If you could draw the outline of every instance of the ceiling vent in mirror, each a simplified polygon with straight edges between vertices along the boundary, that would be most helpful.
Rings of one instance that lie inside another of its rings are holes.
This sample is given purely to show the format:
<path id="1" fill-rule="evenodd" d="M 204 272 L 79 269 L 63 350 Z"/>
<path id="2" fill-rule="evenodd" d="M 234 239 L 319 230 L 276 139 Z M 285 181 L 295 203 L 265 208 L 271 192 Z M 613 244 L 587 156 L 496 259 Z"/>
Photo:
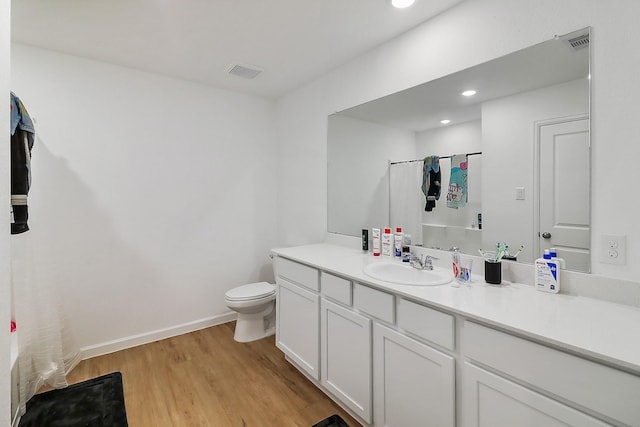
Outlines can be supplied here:
<path id="1" fill-rule="evenodd" d="M 589 34 L 587 33 L 588 34 L 583 34 L 576 37 L 568 38 L 567 41 L 574 49 L 581 49 L 589 46 Z"/>
<path id="2" fill-rule="evenodd" d="M 263 70 L 258 67 L 253 66 L 245 64 L 232 64 L 227 70 L 228 73 L 233 75 L 247 79 L 252 79 L 258 76 Z"/>

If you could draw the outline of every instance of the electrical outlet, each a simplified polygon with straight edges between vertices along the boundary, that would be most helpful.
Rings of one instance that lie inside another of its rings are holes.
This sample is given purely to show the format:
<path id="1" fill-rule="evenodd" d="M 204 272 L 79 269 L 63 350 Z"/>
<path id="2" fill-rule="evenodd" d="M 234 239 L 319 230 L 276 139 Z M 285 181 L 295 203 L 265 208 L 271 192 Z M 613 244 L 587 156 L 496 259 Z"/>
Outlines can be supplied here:
<path id="1" fill-rule="evenodd" d="M 523 187 L 516 187 L 516 200 L 525 200 L 525 188 Z"/>
<path id="2" fill-rule="evenodd" d="M 600 252 L 600 260 L 602 263 L 615 264 L 626 264 L 626 236 L 622 235 L 601 235 Z"/>

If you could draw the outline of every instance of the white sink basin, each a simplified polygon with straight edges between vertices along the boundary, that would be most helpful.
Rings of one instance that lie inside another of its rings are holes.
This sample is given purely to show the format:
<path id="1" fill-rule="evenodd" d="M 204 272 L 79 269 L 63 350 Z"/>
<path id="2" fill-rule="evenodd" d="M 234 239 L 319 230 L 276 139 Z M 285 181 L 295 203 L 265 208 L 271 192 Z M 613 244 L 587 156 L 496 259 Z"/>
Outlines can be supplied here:
<path id="1" fill-rule="evenodd" d="M 383 262 L 378 262 L 369 264 L 363 269 L 364 273 L 372 278 L 396 284 L 422 286 L 435 286 L 449 283 L 453 278 L 452 273 L 447 269 L 436 267 L 432 270 L 420 270 L 413 267 L 407 263 L 388 261 Z"/>

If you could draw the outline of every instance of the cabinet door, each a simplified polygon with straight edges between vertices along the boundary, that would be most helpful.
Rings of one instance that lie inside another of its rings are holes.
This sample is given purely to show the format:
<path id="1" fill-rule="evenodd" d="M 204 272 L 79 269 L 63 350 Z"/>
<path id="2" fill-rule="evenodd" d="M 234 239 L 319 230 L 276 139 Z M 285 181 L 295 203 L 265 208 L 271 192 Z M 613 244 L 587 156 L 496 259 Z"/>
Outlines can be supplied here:
<path id="1" fill-rule="evenodd" d="M 321 382 L 329 391 L 366 422 L 371 423 L 371 391 L 372 387 L 371 372 L 372 361 L 371 356 L 371 320 L 350 310 L 323 299 L 321 303 L 321 349 L 322 357 Z"/>
<path id="2" fill-rule="evenodd" d="M 466 362 L 464 366 L 463 379 L 463 426 L 468 427 L 502 427 L 525 426 L 563 427 L 571 426 L 580 427 L 608 426 L 608 425 L 583 413 L 492 373 Z"/>
<path id="3" fill-rule="evenodd" d="M 413 427 L 422 426 L 455 427 L 455 362 L 454 358 L 390 329 L 375 323 L 374 328 L 374 419 L 376 427 Z"/>
<path id="4" fill-rule="evenodd" d="M 319 381 L 319 295 L 304 289 L 278 277 L 277 281 L 277 297 L 276 308 L 277 312 L 276 331 L 276 345 L 296 364 L 313 378 Z"/>

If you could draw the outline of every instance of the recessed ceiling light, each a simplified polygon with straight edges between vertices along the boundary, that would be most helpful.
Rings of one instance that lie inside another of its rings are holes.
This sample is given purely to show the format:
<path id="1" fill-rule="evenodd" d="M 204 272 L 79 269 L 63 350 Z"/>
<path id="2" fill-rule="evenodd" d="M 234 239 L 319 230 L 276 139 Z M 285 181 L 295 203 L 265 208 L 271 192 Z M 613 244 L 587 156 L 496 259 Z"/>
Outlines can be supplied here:
<path id="1" fill-rule="evenodd" d="M 444 119 L 439 122 L 442 124 L 448 124 L 452 121 L 448 119 Z"/>
<path id="2" fill-rule="evenodd" d="M 393 6 L 397 8 L 405 8 L 410 6 L 416 1 L 414 0 L 391 0 L 392 7 Z"/>
<path id="3" fill-rule="evenodd" d="M 478 92 L 475 90 L 467 90 L 461 93 L 461 94 L 466 97 L 469 97 L 474 95 Z"/>

